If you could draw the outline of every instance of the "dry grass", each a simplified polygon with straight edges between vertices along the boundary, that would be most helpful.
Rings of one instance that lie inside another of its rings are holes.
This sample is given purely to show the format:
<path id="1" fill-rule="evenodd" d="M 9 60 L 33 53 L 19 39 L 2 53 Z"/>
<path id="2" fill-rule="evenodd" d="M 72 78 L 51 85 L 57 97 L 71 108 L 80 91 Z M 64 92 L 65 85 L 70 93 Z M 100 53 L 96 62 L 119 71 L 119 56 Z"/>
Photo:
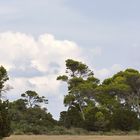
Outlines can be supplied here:
<path id="1" fill-rule="evenodd" d="M 140 140 L 140 136 L 43 136 L 45 135 L 40 136 L 28 135 L 30 136 L 24 135 L 19 135 L 21 136 L 15 135 L 17 136 L 12 136 L 8 138 L 4 139 L 7 140 Z"/>

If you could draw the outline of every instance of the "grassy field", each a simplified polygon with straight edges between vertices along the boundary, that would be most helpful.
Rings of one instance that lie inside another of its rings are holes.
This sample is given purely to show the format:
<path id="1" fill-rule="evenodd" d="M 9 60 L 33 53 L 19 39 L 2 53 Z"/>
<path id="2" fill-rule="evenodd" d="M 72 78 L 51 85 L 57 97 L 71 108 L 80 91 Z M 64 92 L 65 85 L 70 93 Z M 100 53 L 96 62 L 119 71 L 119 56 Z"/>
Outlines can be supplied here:
<path id="1" fill-rule="evenodd" d="M 45 135 L 40 136 L 28 135 L 30 136 L 24 135 L 19 136 L 15 135 L 17 136 L 11 136 L 11 137 L 4 139 L 7 140 L 140 140 L 140 136 L 43 136 Z"/>

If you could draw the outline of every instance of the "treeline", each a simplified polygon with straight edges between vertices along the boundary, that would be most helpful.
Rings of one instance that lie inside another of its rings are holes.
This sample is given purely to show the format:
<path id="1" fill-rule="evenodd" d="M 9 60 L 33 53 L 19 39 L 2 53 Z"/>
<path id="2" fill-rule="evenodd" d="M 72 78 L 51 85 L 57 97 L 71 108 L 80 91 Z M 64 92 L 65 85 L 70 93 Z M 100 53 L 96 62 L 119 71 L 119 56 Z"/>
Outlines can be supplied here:
<path id="1" fill-rule="evenodd" d="M 140 75 L 139 71 L 132 69 L 128 69 L 119 72 L 107 79 L 102 82 L 94 76 L 93 70 L 92 72 L 87 65 L 81 62 L 70 59 L 66 60 L 66 74 L 57 77 L 57 79 L 67 83 L 68 88 L 68 92 L 64 98 L 64 104 L 67 108 L 67 111 L 63 111 L 60 113 L 60 117 L 59 121 L 54 120 L 51 114 L 48 112 L 46 107 L 42 109 L 42 105 L 47 104 L 48 100 L 43 96 L 39 96 L 39 94 L 34 91 L 29 90 L 22 94 L 21 93 L 21 98 L 15 101 L 11 102 L 2 98 L 3 92 L 8 90 L 9 88 L 5 86 L 5 82 L 9 79 L 7 73 L 6 69 L 2 66 L 0 68 L 0 136 L 3 137 L 8 136 L 11 134 L 66 134 L 95 132 L 108 132 L 113 130 L 117 131 L 118 130 L 123 131 L 140 130 Z M 75 132 L 71 132 L 70 129 L 74 129 Z"/>
<path id="2" fill-rule="evenodd" d="M 100 80 L 95 77 L 93 71 L 91 71 L 87 65 L 80 62 L 69 59 L 66 62 L 66 75 L 58 76 L 57 79 L 66 82 L 68 86 L 68 94 L 64 98 L 64 103 L 69 109 L 60 113 L 60 123 L 64 126 L 68 128 L 73 127 L 78 127 L 83 128 L 89 131 L 105 131 L 118 130 L 125 131 L 136 130 L 140 129 L 140 75 L 139 71 L 132 69 L 126 69 L 125 71 L 121 71 L 114 75 L 110 78 L 106 79 L 100 84 Z"/>
<path id="3" fill-rule="evenodd" d="M 47 104 L 48 104 L 48 100 L 43 96 L 39 96 L 39 95 L 37 92 L 29 90 L 24 93 L 22 93 L 20 98 L 12 102 L 11 103 L 8 99 L 4 100 L 3 92 L 5 92 L 9 90 L 9 86 L 5 85 L 5 83 L 8 79 L 9 80 L 6 69 L 2 66 L 0 68 L 0 139 L 3 139 L 1 138 L 9 136 L 12 134 L 46 134 L 50 133 L 56 129 L 54 127 L 58 125 L 58 121 L 54 120 L 51 114 L 49 113 L 48 112 L 46 107 L 41 107 Z"/>

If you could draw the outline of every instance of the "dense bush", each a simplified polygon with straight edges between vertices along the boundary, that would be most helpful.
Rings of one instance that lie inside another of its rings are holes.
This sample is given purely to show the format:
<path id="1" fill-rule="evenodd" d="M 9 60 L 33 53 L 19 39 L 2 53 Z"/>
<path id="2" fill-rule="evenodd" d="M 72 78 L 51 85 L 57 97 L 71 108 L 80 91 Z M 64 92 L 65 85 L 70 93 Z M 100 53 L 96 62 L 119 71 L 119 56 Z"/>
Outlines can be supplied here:
<path id="1" fill-rule="evenodd" d="M 44 108 L 40 108 L 39 106 L 31 108 L 27 108 L 25 103 L 24 100 L 20 99 L 17 99 L 19 100 L 10 103 L 10 109 L 9 109 L 11 120 L 11 124 L 12 132 L 18 134 L 28 134 L 26 133 L 35 134 L 46 134 L 48 133 L 48 129 L 52 129 L 57 123 L 52 117 L 53 116 L 49 113 L 46 112 L 48 111 Z"/>
<path id="2" fill-rule="evenodd" d="M 86 118 L 84 122 L 84 128 L 88 130 L 89 131 L 108 131 L 110 129 L 109 124 L 110 123 L 109 119 L 108 115 L 109 116 L 107 112 L 98 108 L 93 108 L 86 113 Z"/>
<path id="3" fill-rule="evenodd" d="M 116 110 L 112 117 L 112 126 L 115 130 L 116 129 L 124 131 L 137 130 L 138 130 L 140 125 L 140 121 L 137 117 L 137 114 L 135 112 L 125 109 L 118 109 L 120 110 Z"/>
<path id="4" fill-rule="evenodd" d="M 64 111 L 60 113 L 60 121 L 59 121 L 61 125 L 65 126 L 66 128 L 75 127 L 82 127 L 82 118 L 80 114 L 80 113 L 77 108 L 73 107 L 71 107 L 68 111 Z"/>
<path id="5" fill-rule="evenodd" d="M 10 127 L 10 119 L 8 111 L 8 101 L 3 101 L 3 103 L 0 99 L 0 138 L 6 137 L 10 135 L 11 130 Z"/>

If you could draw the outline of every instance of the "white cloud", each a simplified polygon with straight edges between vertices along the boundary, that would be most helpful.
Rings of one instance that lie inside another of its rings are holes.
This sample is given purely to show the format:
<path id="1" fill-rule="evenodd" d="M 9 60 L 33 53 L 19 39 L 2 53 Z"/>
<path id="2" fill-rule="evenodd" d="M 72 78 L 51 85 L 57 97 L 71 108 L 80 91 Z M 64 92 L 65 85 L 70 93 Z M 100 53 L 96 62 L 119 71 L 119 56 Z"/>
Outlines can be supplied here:
<path id="1" fill-rule="evenodd" d="M 110 70 L 105 68 L 104 68 L 100 70 L 95 70 L 95 75 L 99 78 L 103 80 L 104 79 L 110 75 Z"/>
<path id="2" fill-rule="evenodd" d="M 53 35 L 44 34 L 46 35 L 41 35 L 39 38 L 39 40 L 33 40 L 35 39 L 31 36 L 25 34 L 19 33 L 5 32 L 7 33 L 1 33 L 0 36 L 0 47 L 1 53 L 0 57 L 3 58 L 1 57 L 5 58 L 2 60 L 1 58 L 1 61 L 5 61 L 7 63 L 12 63 L 16 61 L 18 61 L 18 59 L 22 60 L 29 59 L 31 60 L 31 62 L 39 58 L 42 59 L 45 57 L 49 57 L 52 55 L 50 54 L 56 55 L 56 54 L 60 56 L 61 58 L 67 56 L 70 52 L 73 57 L 76 54 L 72 51 L 75 51 L 79 48 L 73 42 L 67 41 L 58 41 L 53 38 L 53 40 L 49 37 Z M 56 59 L 54 55 L 53 57 L 50 58 Z M 48 62 L 48 60 L 42 60 Z M 49 61 L 51 61 L 50 59 Z M 23 59 L 20 59 L 21 58 Z"/>
<path id="3" fill-rule="evenodd" d="M 117 72 L 121 70 L 122 70 L 122 66 L 119 64 L 114 64 L 114 66 L 113 64 L 111 68 L 110 68 L 113 72 Z"/>
<path id="4" fill-rule="evenodd" d="M 79 47 L 74 42 L 66 40 L 58 40 L 52 35 L 48 34 L 44 34 L 40 35 L 36 40 L 33 36 L 18 32 L 3 32 L 5 33 L 0 33 L 0 64 L 4 66 L 8 71 L 10 76 L 10 81 L 7 83 L 10 83 L 14 88 L 14 89 L 10 91 L 8 95 L 11 99 L 15 99 L 20 96 L 20 94 L 24 92 L 29 89 L 31 90 L 35 90 L 40 93 L 38 94 L 44 95 L 49 98 L 50 98 L 54 97 L 60 104 L 60 97 L 62 97 L 64 93 L 60 93 L 60 91 L 59 87 L 61 86 L 59 82 L 56 79 L 58 75 L 64 73 L 65 71 L 65 60 L 69 58 L 75 59 L 79 59 L 81 56 L 81 51 Z M 52 104 L 51 100 L 49 104 Z"/>
<path id="5" fill-rule="evenodd" d="M 91 63 L 89 59 L 90 55 L 101 55 L 101 48 L 96 47 L 89 52 L 88 53 L 80 48 L 76 43 L 71 41 L 65 40 L 57 40 L 53 35 L 49 34 L 41 34 L 36 40 L 33 36 L 18 32 L 5 32 L 0 34 L 0 64 L 4 66 L 8 71 L 10 76 L 10 80 L 8 83 L 15 88 L 8 93 L 8 97 L 11 99 L 16 99 L 19 95 L 27 90 L 33 90 L 37 91 L 41 95 L 43 95 L 50 99 L 49 106 L 49 111 L 55 115 L 58 119 L 59 112 L 62 108 L 63 101 L 61 100 L 66 92 L 64 88 L 60 82 L 56 80 L 57 76 L 61 74 L 65 73 L 65 60 L 69 58 L 82 61 L 84 62 L 83 59 L 86 60 L 85 64 Z M 119 64 L 115 64 L 109 68 L 105 68 L 98 70 L 94 70 L 96 77 L 102 79 L 106 78 L 121 68 Z M 54 105 L 56 101 L 59 109 L 54 112 Z"/>
<path id="6" fill-rule="evenodd" d="M 53 35 L 47 34 L 40 35 L 36 40 L 31 36 L 29 35 L 17 32 L 16 33 L 12 32 L 3 32 L 5 33 L 0 33 L 0 64 L 5 66 L 8 70 L 14 77 L 11 77 L 17 79 L 23 77 L 29 81 L 37 86 L 39 85 L 43 85 L 43 83 L 47 84 L 46 88 L 48 91 L 48 89 L 52 90 L 52 88 L 48 88 L 53 85 L 53 88 L 55 88 L 57 84 L 55 84 L 56 78 L 56 76 L 65 70 L 64 65 L 65 67 L 65 60 L 68 58 L 78 59 L 80 56 L 80 48 L 73 42 L 66 40 L 56 40 Z M 54 83 L 55 85 L 52 84 Z"/>
<path id="7" fill-rule="evenodd" d="M 108 68 L 104 68 L 97 70 L 96 69 L 94 70 L 95 74 L 95 76 L 101 80 L 102 81 L 107 78 L 112 76 L 114 74 L 122 70 L 124 68 L 119 64 L 113 64 L 112 66 Z"/>

